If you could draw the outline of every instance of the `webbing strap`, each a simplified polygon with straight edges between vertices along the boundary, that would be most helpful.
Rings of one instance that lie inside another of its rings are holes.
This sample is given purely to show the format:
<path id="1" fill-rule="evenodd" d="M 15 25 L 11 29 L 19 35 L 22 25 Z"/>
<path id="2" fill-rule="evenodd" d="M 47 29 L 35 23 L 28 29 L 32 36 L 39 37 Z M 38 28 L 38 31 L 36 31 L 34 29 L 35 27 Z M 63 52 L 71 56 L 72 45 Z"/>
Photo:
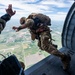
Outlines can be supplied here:
<path id="1" fill-rule="evenodd" d="M 22 74 L 23 68 L 21 68 L 19 74 L 20 75 Z"/>

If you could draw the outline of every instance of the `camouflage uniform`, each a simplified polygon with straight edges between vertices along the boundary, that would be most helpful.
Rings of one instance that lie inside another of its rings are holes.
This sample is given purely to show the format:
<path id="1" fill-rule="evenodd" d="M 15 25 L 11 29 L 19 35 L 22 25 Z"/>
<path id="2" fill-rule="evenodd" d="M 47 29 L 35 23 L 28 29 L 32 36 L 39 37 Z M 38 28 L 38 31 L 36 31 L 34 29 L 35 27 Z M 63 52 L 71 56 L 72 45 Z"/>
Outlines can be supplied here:
<path id="1" fill-rule="evenodd" d="M 5 23 L 5 21 L 4 20 L 0 18 L 0 33 L 1 35 L 1 31 L 4 29 Z"/>
<path id="2" fill-rule="evenodd" d="M 37 39 L 38 41 L 38 45 L 41 50 L 44 50 L 49 53 L 56 56 L 60 57 L 63 64 L 63 68 L 66 69 L 67 69 L 68 66 L 70 61 L 70 57 L 65 54 L 58 51 L 56 47 L 52 44 L 52 39 L 50 31 L 50 27 L 49 29 L 48 24 L 50 25 L 51 21 L 49 17 L 45 15 L 38 13 L 40 14 L 33 13 L 29 15 L 27 19 L 25 19 L 25 23 L 26 27 L 30 29 L 31 36 L 32 40 L 33 40 Z M 34 23 L 35 23 L 33 19 L 33 18 L 37 17 L 42 21 L 43 25 L 38 28 L 37 30 L 41 28 L 42 29 L 44 30 L 42 31 L 37 33 L 36 30 L 35 30 L 30 27 L 33 27 Z M 64 61 L 64 59 L 65 59 L 65 60 Z"/>
<path id="3" fill-rule="evenodd" d="M 6 22 L 10 20 L 11 16 L 8 14 L 6 14 L 0 17 L 0 35 L 2 31 L 5 27 L 6 25 Z"/>

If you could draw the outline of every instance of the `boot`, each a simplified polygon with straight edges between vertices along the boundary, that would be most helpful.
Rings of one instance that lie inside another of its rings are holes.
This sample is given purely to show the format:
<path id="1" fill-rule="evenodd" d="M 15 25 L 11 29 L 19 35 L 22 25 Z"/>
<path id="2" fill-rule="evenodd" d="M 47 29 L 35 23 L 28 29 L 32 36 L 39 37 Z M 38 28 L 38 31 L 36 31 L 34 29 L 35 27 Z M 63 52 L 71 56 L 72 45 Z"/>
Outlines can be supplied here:
<path id="1" fill-rule="evenodd" d="M 71 58 L 70 55 L 64 55 L 63 59 L 62 57 L 61 60 L 63 64 L 63 69 L 65 70 L 69 69 L 70 65 Z"/>
<path id="2" fill-rule="evenodd" d="M 58 46 L 54 44 L 52 44 L 57 50 Z"/>
<path id="3" fill-rule="evenodd" d="M 58 51 L 59 50 L 54 50 L 56 51 L 53 51 L 50 53 L 56 56 L 60 57 L 61 60 L 63 64 L 63 69 L 66 70 L 70 67 L 70 63 L 71 59 L 70 55 L 67 55 Z"/>

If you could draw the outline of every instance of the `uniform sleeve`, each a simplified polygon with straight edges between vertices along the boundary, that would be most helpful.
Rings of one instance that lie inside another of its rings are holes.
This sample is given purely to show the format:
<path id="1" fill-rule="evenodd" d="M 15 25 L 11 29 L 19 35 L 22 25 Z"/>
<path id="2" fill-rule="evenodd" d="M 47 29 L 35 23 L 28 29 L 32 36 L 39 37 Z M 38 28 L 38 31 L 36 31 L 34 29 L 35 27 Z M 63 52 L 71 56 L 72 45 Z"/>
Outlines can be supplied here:
<path id="1" fill-rule="evenodd" d="M 27 19 L 25 23 L 26 27 L 30 28 L 31 27 L 34 25 L 34 21 L 31 19 Z"/>
<path id="2" fill-rule="evenodd" d="M 0 35 L 2 31 L 5 27 L 6 25 L 6 22 L 10 20 L 11 16 L 8 14 L 6 14 L 0 17 Z"/>
<path id="3" fill-rule="evenodd" d="M 8 14 L 4 14 L 6 15 L 1 16 L 1 19 L 5 20 L 6 22 L 10 20 L 11 16 Z"/>

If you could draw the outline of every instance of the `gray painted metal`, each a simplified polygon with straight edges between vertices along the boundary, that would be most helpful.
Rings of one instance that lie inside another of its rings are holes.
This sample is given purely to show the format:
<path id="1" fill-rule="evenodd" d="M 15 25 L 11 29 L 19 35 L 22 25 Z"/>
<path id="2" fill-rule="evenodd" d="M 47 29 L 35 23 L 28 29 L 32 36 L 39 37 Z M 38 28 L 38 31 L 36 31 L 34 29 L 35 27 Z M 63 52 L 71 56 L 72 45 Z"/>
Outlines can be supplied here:
<path id="1" fill-rule="evenodd" d="M 62 33 L 62 46 L 67 48 L 73 52 L 75 52 L 75 2 L 74 2 L 68 13 L 64 23 L 64 25 Z"/>
<path id="2" fill-rule="evenodd" d="M 67 70 L 69 71 L 64 71 L 62 67 L 62 63 L 59 58 L 51 55 L 46 58 L 38 63 L 34 65 L 25 71 L 25 75 L 75 75 L 75 53 L 71 58 L 71 63 L 69 64 L 71 64 L 69 69 Z M 60 50 L 60 51 L 65 52 L 65 48 L 67 53 L 68 49 L 67 49 L 64 47 L 61 49 Z"/>
<path id="3" fill-rule="evenodd" d="M 74 72 L 75 68 L 75 53 L 74 55 L 75 49 L 75 2 L 74 2 L 68 13 L 64 23 L 63 31 L 62 32 L 62 48 L 60 50 L 61 52 L 68 53 L 71 55 L 72 55 L 71 58 L 70 69 L 69 67 L 68 71 L 64 71 L 62 68 L 62 63 L 59 59 L 59 58 L 56 57 L 51 55 L 44 59 L 38 63 L 29 68 L 30 69 L 25 70 L 25 75 L 75 75 L 75 70 Z"/>

